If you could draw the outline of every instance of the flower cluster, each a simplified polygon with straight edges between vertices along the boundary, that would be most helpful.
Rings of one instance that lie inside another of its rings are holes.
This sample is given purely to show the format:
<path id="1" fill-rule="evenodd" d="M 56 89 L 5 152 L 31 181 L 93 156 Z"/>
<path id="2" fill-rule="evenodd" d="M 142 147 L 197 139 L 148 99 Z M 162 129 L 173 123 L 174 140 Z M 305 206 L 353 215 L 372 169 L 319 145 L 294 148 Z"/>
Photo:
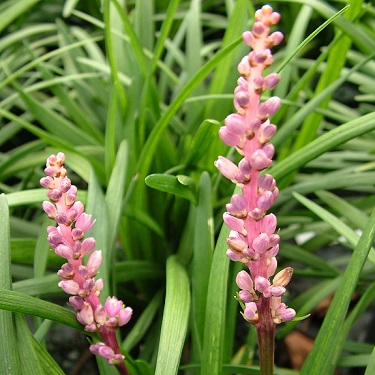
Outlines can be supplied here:
<path id="1" fill-rule="evenodd" d="M 255 12 L 256 20 L 251 31 L 243 32 L 243 41 L 252 48 L 251 52 L 242 59 L 238 66 L 238 70 L 241 76 L 237 81 L 238 85 L 234 91 L 234 103 L 237 113 L 231 114 L 225 119 L 225 125 L 219 131 L 219 136 L 225 144 L 235 147 L 242 157 L 238 165 L 220 155 L 215 164 L 221 173 L 242 189 L 242 194 L 234 194 L 222 218 L 231 231 L 227 241 L 229 247 L 227 254 L 231 260 L 242 262 L 249 268 L 249 272 L 241 271 L 237 276 L 237 284 L 241 290 L 238 294 L 244 308 L 243 315 L 246 320 L 256 325 L 262 318 L 267 321 L 266 315 L 276 324 L 293 319 L 296 312 L 281 302 L 281 297 L 286 291 L 285 287 L 292 277 L 293 269 L 289 267 L 274 275 L 272 284 L 269 279 L 273 276 L 277 267 L 276 256 L 279 250 L 279 235 L 275 233 L 277 225 L 276 215 L 266 213 L 277 198 L 279 193 L 275 179 L 269 174 L 260 173 L 271 165 L 275 147 L 269 142 L 276 131 L 276 126 L 269 119 L 280 107 L 280 99 L 274 96 L 261 103 L 260 98 L 263 91 L 274 88 L 280 79 L 276 72 L 263 77 L 263 71 L 274 61 L 270 48 L 281 43 L 284 35 L 280 32 L 270 32 L 270 27 L 279 21 L 280 15 L 267 5 Z"/>
<path id="2" fill-rule="evenodd" d="M 47 160 L 45 171 L 47 176 L 40 179 L 41 186 L 49 189 L 47 195 L 50 201 L 43 201 L 43 208 L 49 218 L 57 222 L 57 227 L 51 226 L 47 227 L 48 241 L 56 254 L 68 261 L 62 265 L 57 273 L 60 280 L 59 285 L 66 293 L 71 295 L 68 302 L 77 312 L 77 320 L 90 332 L 99 332 L 104 342 L 100 342 L 90 346 L 91 352 L 104 358 L 111 364 L 119 365 L 124 362 L 124 357 L 121 353 L 115 334 L 118 327 L 124 325 L 131 319 L 132 309 L 124 306 L 123 302 L 114 297 L 108 297 L 104 305 L 101 304 L 99 299 L 100 293 L 103 288 L 103 279 L 95 279 L 102 260 L 102 250 L 94 251 L 96 244 L 94 237 L 84 238 L 85 234 L 93 225 L 95 221 L 90 216 L 84 212 L 84 206 L 80 201 L 76 201 L 77 189 L 67 176 L 67 171 L 64 167 L 65 155 L 61 152 L 56 155 L 51 155 Z M 84 266 L 83 258 L 87 255 L 88 259 Z"/>

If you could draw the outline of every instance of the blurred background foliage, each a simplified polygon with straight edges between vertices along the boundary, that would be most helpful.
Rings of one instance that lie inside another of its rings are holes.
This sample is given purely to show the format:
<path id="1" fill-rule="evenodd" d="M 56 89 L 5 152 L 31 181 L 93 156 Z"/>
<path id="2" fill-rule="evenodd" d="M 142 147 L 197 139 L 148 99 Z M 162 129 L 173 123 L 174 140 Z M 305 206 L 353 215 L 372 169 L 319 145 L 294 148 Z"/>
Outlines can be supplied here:
<path id="1" fill-rule="evenodd" d="M 184 373 L 218 374 L 227 373 L 258 373 L 255 332 L 243 322 L 233 297 L 237 288 L 233 280 L 240 267 L 225 258 L 225 227 L 219 237 L 225 205 L 233 192 L 233 185 L 219 175 L 213 164 L 219 154 L 234 157 L 234 151 L 223 145 L 217 134 L 224 118 L 233 111 L 233 93 L 238 76 L 236 65 L 249 49 L 241 43 L 241 33 L 252 26 L 254 11 L 265 3 L 247 0 L 157 0 L 89 0 L 7 0 L 0 3 L 0 191 L 5 194 L 9 208 L 9 223 L 5 213 L 2 222 L 10 227 L 10 242 L 2 238 L 3 255 L 9 250 L 10 262 L 2 262 L 3 290 L 11 279 L 13 291 L 22 293 L 2 309 L 22 312 L 23 295 L 36 296 L 36 310 L 25 311 L 41 317 L 39 299 L 66 305 L 66 297 L 57 286 L 56 270 L 62 262 L 49 250 L 44 227 L 50 225 L 40 207 L 46 193 L 39 185 L 47 156 L 60 151 L 66 153 L 66 165 L 87 211 L 98 220 L 91 231 L 104 255 L 100 276 L 105 280 L 107 296 L 115 294 L 134 309 L 134 317 L 122 333 L 122 347 L 130 356 L 145 362 L 133 362 L 139 373 L 153 373 L 147 362 L 161 374 Z M 276 48 L 270 71 L 280 72 L 282 82 L 272 91 L 262 96 L 279 95 L 283 105 L 272 121 L 280 128 L 274 139 L 277 154 L 271 171 L 282 191 L 272 211 L 277 215 L 282 239 L 279 266 L 293 265 L 295 273 L 286 302 L 301 315 L 313 313 L 306 321 L 288 323 L 278 330 L 276 361 L 284 369 L 277 373 L 332 374 L 336 367 L 341 374 L 371 374 L 373 363 L 374 275 L 373 220 L 370 216 L 375 204 L 375 110 L 375 8 L 367 1 L 272 1 L 268 3 L 283 16 L 278 27 L 286 36 L 282 45 Z M 53 355 L 66 372 L 112 373 L 99 361 L 91 370 L 83 370 L 83 360 L 61 358 L 61 342 Z M 32 321 L 33 337 L 50 351 L 56 326 L 38 317 Z M 298 340 L 292 332 L 301 334 L 303 352 L 299 358 L 293 345 Z M 0 338 L 5 344 L 16 331 L 9 331 Z M 8 325 L 11 315 L 3 315 L 3 323 Z M 27 327 L 18 324 L 18 329 L 25 334 Z M 65 330 L 61 336 L 73 340 Z M 84 341 L 81 355 L 88 349 Z"/>

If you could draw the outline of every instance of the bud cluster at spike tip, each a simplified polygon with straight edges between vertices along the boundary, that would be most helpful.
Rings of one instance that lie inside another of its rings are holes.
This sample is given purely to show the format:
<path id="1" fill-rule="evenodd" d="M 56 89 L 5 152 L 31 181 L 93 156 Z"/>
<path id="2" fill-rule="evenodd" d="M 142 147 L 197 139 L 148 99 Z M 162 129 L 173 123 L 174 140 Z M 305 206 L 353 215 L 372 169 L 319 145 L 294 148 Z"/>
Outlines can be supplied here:
<path id="1" fill-rule="evenodd" d="M 69 303 L 77 312 L 77 320 L 90 332 L 99 332 L 104 342 L 91 345 L 90 350 L 104 358 L 111 364 L 118 364 L 124 361 L 124 357 L 119 349 L 116 338 L 116 329 L 124 325 L 131 319 L 132 309 L 125 306 L 123 302 L 114 297 L 108 297 L 103 307 L 98 299 L 103 286 L 103 279 L 95 279 L 102 261 L 102 250 L 95 250 L 96 242 L 93 237 L 84 238 L 86 232 L 93 226 L 95 222 L 90 215 L 84 212 L 84 206 L 80 201 L 76 201 L 77 189 L 67 176 L 67 171 L 64 167 L 65 155 L 61 152 L 56 155 L 52 155 L 47 159 L 45 171 L 46 177 L 41 178 L 40 183 L 43 187 L 48 188 L 47 196 L 51 201 L 44 201 L 42 206 L 48 217 L 55 221 L 57 226 L 47 226 L 47 239 L 55 253 L 68 261 L 61 266 L 57 274 L 61 281 L 57 284 L 70 296 Z M 88 261 L 83 265 L 83 259 L 87 255 Z"/>
<path id="2" fill-rule="evenodd" d="M 273 96 L 261 103 L 260 97 L 264 90 L 273 89 L 279 81 L 279 74 L 273 73 L 264 76 L 263 72 L 273 61 L 271 48 L 281 43 L 284 35 L 278 31 L 271 33 L 270 27 L 278 22 L 280 18 L 279 13 L 273 11 L 272 6 L 266 5 L 256 11 L 254 24 L 251 31 L 243 32 L 242 39 L 252 50 L 238 63 L 238 71 L 241 75 L 234 91 L 234 106 L 237 112 L 227 116 L 218 134 L 224 143 L 235 148 L 242 157 L 238 164 L 220 155 L 215 165 L 224 176 L 241 188 L 243 194 L 235 194 L 226 206 L 227 211 L 223 216 L 224 221 L 231 231 L 227 240 L 228 247 L 227 255 L 231 260 L 241 262 L 247 266 L 250 272 L 242 271 L 237 276 L 237 284 L 241 290 L 238 295 L 244 307 L 243 315 L 246 320 L 254 324 L 259 321 L 258 307 L 262 298 L 270 299 L 270 311 L 274 324 L 293 319 L 296 312 L 281 302 L 281 297 L 286 291 L 285 287 L 292 276 L 293 269 L 289 267 L 279 272 L 273 279 L 273 284 L 269 279 L 276 273 L 277 263 L 276 256 L 279 250 L 279 235 L 275 233 L 277 226 L 276 216 L 267 212 L 277 199 L 279 192 L 274 177 L 269 174 L 261 174 L 262 171 L 271 166 L 275 150 L 270 141 L 277 129 L 275 125 L 271 123 L 270 118 L 280 108 L 280 98 Z"/>

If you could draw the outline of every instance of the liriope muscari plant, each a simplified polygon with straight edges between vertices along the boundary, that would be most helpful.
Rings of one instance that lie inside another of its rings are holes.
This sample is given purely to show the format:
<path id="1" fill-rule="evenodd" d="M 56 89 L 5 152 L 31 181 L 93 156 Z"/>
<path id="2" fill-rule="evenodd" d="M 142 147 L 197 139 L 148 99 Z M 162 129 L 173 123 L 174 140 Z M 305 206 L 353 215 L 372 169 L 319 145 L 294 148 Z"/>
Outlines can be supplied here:
<path id="1" fill-rule="evenodd" d="M 265 5 L 255 13 L 255 22 L 251 30 L 243 33 L 243 40 L 252 50 L 239 62 L 238 69 L 241 76 L 237 81 L 238 85 L 234 91 L 234 105 L 237 112 L 226 117 L 225 124 L 219 131 L 220 137 L 225 144 L 235 147 L 242 158 L 237 164 L 220 155 L 215 164 L 221 173 L 241 189 L 243 193 L 233 195 L 223 216 L 224 221 L 231 231 L 227 240 L 228 247 L 227 254 L 232 261 L 241 262 L 248 268 L 248 272 L 243 270 L 238 273 L 236 281 L 239 288 L 238 299 L 242 307 L 244 319 L 253 324 L 257 330 L 261 372 L 265 375 L 273 374 L 273 362 L 275 325 L 293 319 L 296 314 L 292 308 L 288 308 L 281 300 L 286 291 L 286 286 L 292 277 L 293 269 L 289 267 L 282 270 L 275 275 L 277 264 L 276 256 L 279 251 L 279 236 L 276 232 L 277 220 L 275 214 L 267 213 L 277 198 L 279 191 L 272 175 L 262 172 L 272 164 L 274 148 L 270 141 L 277 128 L 269 119 L 280 107 L 280 99 L 274 96 L 261 103 L 262 91 L 274 88 L 279 81 L 279 74 L 273 73 L 264 76 L 264 71 L 274 60 L 270 49 L 283 41 L 283 35 L 280 31 L 271 32 L 270 27 L 279 21 L 281 15 L 273 10 L 271 6 Z"/>
<path id="2" fill-rule="evenodd" d="M 131 319 L 132 309 L 125 306 L 123 302 L 115 297 L 108 297 L 103 306 L 100 301 L 100 293 L 103 288 L 103 280 L 95 278 L 102 260 L 102 250 L 95 250 L 96 242 L 93 237 L 84 238 L 86 232 L 92 227 L 95 222 L 90 215 L 84 212 L 84 206 L 80 201 L 76 201 L 77 187 L 71 184 L 71 180 L 67 176 L 67 171 L 64 167 L 65 155 L 60 152 L 56 155 L 52 155 L 48 157 L 45 170 L 46 177 L 41 178 L 40 182 L 42 186 L 49 189 L 47 193 L 48 201 L 44 201 L 42 206 L 48 217 L 57 222 L 57 226 L 48 226 L 47 230 L 49 243 L 57 255 L 67 260 L 61 267 L 57 274 L 61 281 L 57 284 L 70 296 L 69 303 L 77 312 L 77 319 L 88 332 L 98 332 L 104 342 L 98 342 L 90 346 L 90 351 L 94 354 L 106 359 L 108 363 L 116 366 L 120 374 L 129 375 L 128 371 L 116 337 L 117 328 L 124 325 Z M 83 265 L 83 258 L 89 254 L 87 263 Z"/>

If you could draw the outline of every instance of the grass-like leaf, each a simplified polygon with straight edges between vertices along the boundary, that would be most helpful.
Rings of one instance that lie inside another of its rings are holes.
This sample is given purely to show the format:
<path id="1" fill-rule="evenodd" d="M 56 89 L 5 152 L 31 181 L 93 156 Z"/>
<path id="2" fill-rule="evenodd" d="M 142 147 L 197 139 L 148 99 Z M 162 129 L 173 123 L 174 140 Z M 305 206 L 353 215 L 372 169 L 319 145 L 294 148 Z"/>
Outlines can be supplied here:
<path id="1" fill-rule="evenodd" d="M 167 275 L 166 293 L 162 325 L 156 366 L 155 375 L 171 375 L 177 374 L 186 333 L 187 329 L 190 306 L 190 290 L 188 277 L 186 271 L 179 263 L 176 257 L 172 255 L 167 262 Z"/>

